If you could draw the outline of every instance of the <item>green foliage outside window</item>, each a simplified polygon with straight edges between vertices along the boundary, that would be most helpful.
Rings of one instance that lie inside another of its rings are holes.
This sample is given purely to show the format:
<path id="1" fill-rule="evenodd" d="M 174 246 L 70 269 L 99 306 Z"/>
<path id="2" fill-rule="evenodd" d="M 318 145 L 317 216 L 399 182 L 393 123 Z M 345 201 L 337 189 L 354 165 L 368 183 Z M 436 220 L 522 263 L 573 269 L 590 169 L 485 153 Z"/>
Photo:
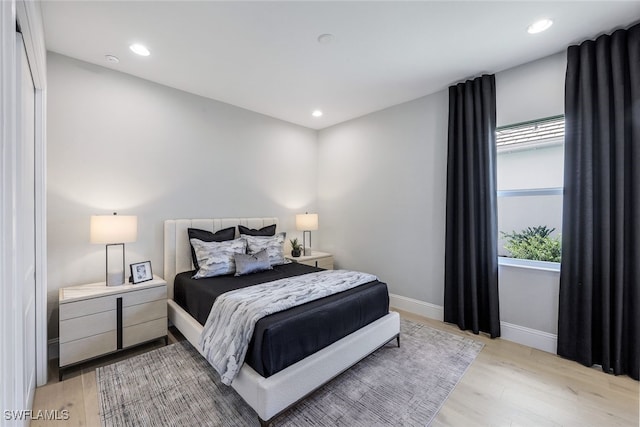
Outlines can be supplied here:
<path id="1" fill-rule="evenodd" d="M 520 232 L 513 232 L 509 233 L 501 232 L 502 237 L 507 241 L 503 248 L 508 250 L 514 258 L 543 261 L 560 262 L 561 258 L 561 241 L 560 236 L 554 238 L 550 235 L 556 228 L 549 229 L 547 226 L 537 226 L 535 227 L 528 227 Z"/>

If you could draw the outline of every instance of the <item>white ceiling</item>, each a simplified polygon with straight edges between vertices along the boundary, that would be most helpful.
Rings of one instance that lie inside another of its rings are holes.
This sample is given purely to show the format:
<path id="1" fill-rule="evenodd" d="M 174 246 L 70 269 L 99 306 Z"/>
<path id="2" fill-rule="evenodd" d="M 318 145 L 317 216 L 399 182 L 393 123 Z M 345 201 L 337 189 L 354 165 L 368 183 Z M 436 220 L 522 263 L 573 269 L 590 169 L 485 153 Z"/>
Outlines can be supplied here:
<path id="1" fill-rule="evenodd" d="M 569 45 L 631 24 L 640 20 L 640 1 L 603 1 L 534 2 L 512 1 L 315 2 L 301 1 L 276 2 L 158 1 L 80 1 L 45 1 L 42 6 L 48 50 L 311 128 L 318 129 L 435 92 L 461 80 L 487 72 L 493 73 L 564 50 Z M 535 35 L 526 33 L 527 25 L 542 17 L 551 17 L 555 22 L 549 31 Z M 136 56 L 127 48 L 133 42 L 144 43 L 152 51 L 149 57 Z M 330 44 L 318 44 L 317 36 L 330 32 L 336 39 Z M 105 60 L 105 54 L 117 55 L 121 62 L 113 65 Z M 313 118 L 311 112 L 318 108 L 324 111 L 324 117 Z"/>

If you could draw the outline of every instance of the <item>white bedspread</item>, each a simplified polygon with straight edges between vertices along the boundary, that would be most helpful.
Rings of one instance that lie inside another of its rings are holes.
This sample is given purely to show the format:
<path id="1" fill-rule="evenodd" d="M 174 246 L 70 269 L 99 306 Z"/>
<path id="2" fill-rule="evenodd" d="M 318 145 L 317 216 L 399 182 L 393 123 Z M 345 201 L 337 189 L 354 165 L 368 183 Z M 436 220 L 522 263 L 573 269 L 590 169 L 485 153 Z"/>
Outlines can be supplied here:
<path id="1" fill-rule="evenodd" d="M 344 270 L 327 270 L 318 272 L 287 278 L 224 293 L 216 299 L 204 327 L 199 343 L 208 361 L 221 376 L 221 381 L 227 385 L 231 384 L 242 366 L 257 321 L 267 315 L 350 289 L 378 279 L 370 274 Z"/>

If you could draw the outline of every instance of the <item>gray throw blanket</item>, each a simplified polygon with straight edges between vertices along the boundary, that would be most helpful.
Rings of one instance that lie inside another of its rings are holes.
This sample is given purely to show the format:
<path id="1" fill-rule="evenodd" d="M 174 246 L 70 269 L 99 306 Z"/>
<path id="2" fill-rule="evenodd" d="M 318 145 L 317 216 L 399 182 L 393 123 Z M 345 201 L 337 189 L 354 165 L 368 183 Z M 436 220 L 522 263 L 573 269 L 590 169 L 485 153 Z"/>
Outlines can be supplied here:
<path id="1" fill-rule="evenodd" d="M 353 288 L 378 279 L 371 274 L 342 270 L 327 270 L 278 280 L 224 293 L 216 299 L 210 312 L 199 342 L 206 358 L 221 376 L 221 381 L 228 386 L 237 375 L 244 361 L 248 346 L 253 334 L 255 325 L 259 319 L 273 313 L 277 312 Z"/>

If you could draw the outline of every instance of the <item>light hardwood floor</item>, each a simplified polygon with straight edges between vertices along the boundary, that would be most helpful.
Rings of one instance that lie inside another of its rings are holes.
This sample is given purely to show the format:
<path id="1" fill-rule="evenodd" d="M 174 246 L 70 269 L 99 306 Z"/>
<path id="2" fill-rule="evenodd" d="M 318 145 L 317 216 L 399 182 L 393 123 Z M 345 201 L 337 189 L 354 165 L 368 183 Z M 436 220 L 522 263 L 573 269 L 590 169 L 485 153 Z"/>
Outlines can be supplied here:
<path id="1" fill-rule="evenodd" d="M 485 426 L 556 426 L 579 427 L 640 426 L 639 383 L 626 376 L 607 375 L 594 368 L 588 368 L 555 355 L 499 339 L 492 340 L 485 336 L 460 331 L 457 327 L 407 313 L 401 312 L 402 317 L 440 329 L 482 341 L 486 345 L 443 406 L 432 425 L 462 427 Z M 53 361 L 48 385 L 36 389 L 34 410 L 68 410 L 70 416 L 68 421 L 34 421 L 30 424 L 35 427 L 47 425 L 68 426 L 99 426 L 95 368 L 163 345 L 162 340 L 128 352 L 100 359 L 80 369 L 69 371 L 62 382 L 57 382 L 57 360 Z M 170 330 L 170 343 L 183 339 L 178 331 Z"/>

